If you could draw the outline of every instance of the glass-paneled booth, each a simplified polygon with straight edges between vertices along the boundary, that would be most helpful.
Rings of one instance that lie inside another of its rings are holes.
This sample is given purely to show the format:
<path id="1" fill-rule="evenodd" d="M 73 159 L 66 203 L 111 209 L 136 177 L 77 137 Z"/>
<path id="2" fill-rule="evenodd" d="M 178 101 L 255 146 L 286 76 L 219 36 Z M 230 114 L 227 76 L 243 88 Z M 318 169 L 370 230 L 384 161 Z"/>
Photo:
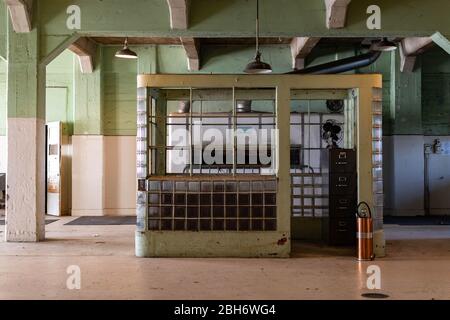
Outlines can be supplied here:
<path id="1" fill-rule="evenodd" d="M 335 221 L 331 214 L 333 177 L 328 166 L 330 154 L 338 153 L 341 163 L 345 152 L 346 162 L 354 163 L 354 173 L 339 173 L 338 186 L 347 186 L 351 201 L 365 200 L 378 210 L 382 209 L 376 198 L 375 151 L 377 145 L 374 138 L 380 128 L 375 120 L 380 81 L 378 76 L 220 76 L 143 75 L 139 77 L 138 100 L 137 171 L 137 212 L 136 255 L 144 257 L 173 256 L 194 256 L 289 257 L 292 239 L 334 239 L 333 223 L 342 225 L 344 220 L 351 222 L 349 217 Z M 369 125 L 362 135 L 359 127 L 364 121 Z M 371 188 L 360 186 L 363 176 Z M 362 174 L 356 172 L 362 168 L 370 170 Z M 344 241 L 343 234 L 337 234 L 338 240 Z M 382 223 L 378 222 L 377 229 L 382 231 Z M 349 204 L 347 214 L 353 210 Z M 362 101 L 361 93 L 368 99 Z M 361 107 L 368 109 L 361 113 Z"/>

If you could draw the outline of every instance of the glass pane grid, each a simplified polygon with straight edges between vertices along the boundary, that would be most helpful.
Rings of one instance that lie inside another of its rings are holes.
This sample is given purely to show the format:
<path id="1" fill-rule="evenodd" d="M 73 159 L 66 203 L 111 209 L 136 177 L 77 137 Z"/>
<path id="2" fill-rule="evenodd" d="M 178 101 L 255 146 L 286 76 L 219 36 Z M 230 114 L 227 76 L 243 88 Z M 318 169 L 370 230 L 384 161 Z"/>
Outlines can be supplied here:
<path id="1" fill-rule="evenodd" d="M 205 131 L 211 130 L 220 131 L 225 139 L 229 139 L 227 131 L 243 130 L 245 134 L 249 128 L 254 129 L 259 133 L 264 129 L 275 129 L 276 125 L 275 98 L 275 89 L 259 88 L 248 89 L 232 88 L 214 88 L 210 89 L 193 88 L 185 90 L 176 90 L 168 89 L 164 90 L 166 107 L 165 114 L 152 115 L 149 122 L 157 124 L 165 124 L 161 130 L 166 132 L 165 146 L 150 143 L 149 149 L 157 149 L 159 154 L 165 154 L 166 168 L 166 175 L 186 175 L 209 174 L 233 175 L 238 174 L 261 174 L 262 168 L 271 166 L 259 162 L 252 164 L 245 159 L 245 164 L 240 164 L 236 152 L 238 139 L 220 142 L 214 149 L 220 151 L 224 156 L 223 162 L 220 156 L 213 156 L 214 164 L 209 164 L 203 152 L 210 143 L 209 139 L 204 140 Z M 179 129 L 184 129 L 183 137 L 184 145 L 179 144 L 180 133 Z M 268 150 L 272 150 L 271 141 Z M 180 160 L 174 163 L 174 159 Z M 182 108 L 183 104 L 186 108 Z"/>
<path id="2" fill-rule="evenodd" d="M 229 181 L 167 181 L 151 180 L 148 185 L 148 228 L 152 231 L 277 231 L 276 191 L 277 193 L 276 180 L 246 181 L 237 180 Z"/>
<path id="3" fill-rule="evenodd" d="M 331 114 L 312 112 L 296 112 L 291 114 L 291 158 L 294 156 L 299 159 L 291 165 L 291 209 L 293 217 L 301 217 L 320 218 L 328 207 L 328 195 L 322 193 L 323 192 L 321 156 L 322 151 L 327 149 L 327 143 L 322 136 L 322 127 L 328 120 L 332 120 L 343 128 L 345 124 L 344 114 Z M 346 139 L 343 139 L 338 142 L 338 147 L 343 147 Z"/>

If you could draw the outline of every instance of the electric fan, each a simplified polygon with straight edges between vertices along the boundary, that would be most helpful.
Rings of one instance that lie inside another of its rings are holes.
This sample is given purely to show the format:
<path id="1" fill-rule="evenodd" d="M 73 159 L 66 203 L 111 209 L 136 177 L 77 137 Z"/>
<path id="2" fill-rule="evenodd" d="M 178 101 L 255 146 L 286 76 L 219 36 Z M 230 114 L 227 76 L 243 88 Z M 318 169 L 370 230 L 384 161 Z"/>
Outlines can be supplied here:
<path id="1" fill-rule="evenodd" d="M 343 132 L 342 127 L 338 124 L 339 123 L 335 120 L 329 119 L 331 120 L 327 120 L 325 124 L 323 125 L 322 130 L 323 131 L 322 136 L 323 140 L 327 143 L 327 148 L 338 148 L 338 144 L 343 138 Z"/>

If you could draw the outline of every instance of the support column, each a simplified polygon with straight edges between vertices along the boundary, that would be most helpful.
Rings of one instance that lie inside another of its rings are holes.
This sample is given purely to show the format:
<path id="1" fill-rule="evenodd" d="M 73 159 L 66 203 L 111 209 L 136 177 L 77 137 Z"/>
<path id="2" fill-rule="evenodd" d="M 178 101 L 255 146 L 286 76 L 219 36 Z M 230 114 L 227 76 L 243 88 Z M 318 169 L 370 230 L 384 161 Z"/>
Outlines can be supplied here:
<path id="1" fill-rule="evenodd" d="M 358 99 L 357 118 L 357 134 L 358 146 L 357 150 L 358 192 L 358 202 L 365 201 L 372 209 L 372 216 L 374 223 L 374 252 L 377 258 L 385 256 L 385 239 L 383 227 L 383 190 L 382 186 L 383 180 L 382 150 L 380 143 L 382 136 L 382 102 L 381 75 L 380 77 L 379 86 L 359 88 L 359 90 L 352 95 Z"/>
<path id="2" fill-rule="evenodd" d="M 288 240 L 284 250 L 289 254 L 291 251 L 291 185 L 290 162 L 290 115 L 291 93 L 290 89 L 286 86 L 281 85 L 277 87 L 276 100 L 276 128 L 278 133 L 277 140 L 276 165 L 278 182 L 277 203 L 278 231 L 281 231 Z"/>
<path id="3" fill-rule="evenodd" d="M 7 9 L 6 5 L 4 1 L 0 1 L 0 59 L 6 60 L 6 56 L 7 48 L 6 49 L 7 41 L 7 21 L 8 23 L 7 14 Z"/>
<path id="4" fill-rule="evenodd" d="M 8 69 L 8 87 L 7 91 L 8 127 L 7 131 L 8 141 L 7 185 L 6 236 L 6 241 L 15 242 L 35 242 L 44 240 L 45 236 L 44 196 L 45 188 L 45 67 L 39 63 L 39 33 L 36 27 L 29 33 L 18 34 L 13 31 L 9 22 L 7 51 Z"/>

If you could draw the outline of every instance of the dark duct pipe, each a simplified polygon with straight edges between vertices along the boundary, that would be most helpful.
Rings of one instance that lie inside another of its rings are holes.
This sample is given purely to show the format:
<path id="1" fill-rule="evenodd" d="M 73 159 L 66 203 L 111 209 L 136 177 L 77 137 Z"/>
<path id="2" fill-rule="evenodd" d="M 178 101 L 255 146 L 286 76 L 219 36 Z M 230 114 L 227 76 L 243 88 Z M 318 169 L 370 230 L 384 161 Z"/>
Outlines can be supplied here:
<path id="1" fill-rule="evenodd" d="M 374 63 L 381 56 L 381 51 L 371 51 L 367 53 L 357 56 L 331 62 L 307 68 L 293 71 L 286 74 L 312 74 L 316 75 L 325 74 L 337 74 L 368 66 Z"/>

